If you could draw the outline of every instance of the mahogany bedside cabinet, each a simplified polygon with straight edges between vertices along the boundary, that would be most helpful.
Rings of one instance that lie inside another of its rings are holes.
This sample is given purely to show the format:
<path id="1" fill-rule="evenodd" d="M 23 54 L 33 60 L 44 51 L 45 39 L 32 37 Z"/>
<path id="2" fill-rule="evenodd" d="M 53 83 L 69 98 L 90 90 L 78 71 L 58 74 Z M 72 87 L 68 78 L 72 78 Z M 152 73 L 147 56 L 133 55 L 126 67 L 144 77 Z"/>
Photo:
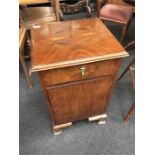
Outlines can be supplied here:
<path id="1" fill-rule="evenodd" d="M 41 84 L 46 97 L 53 124 L 53 131 L 55 135 L 61 133 L 61 129 L 72 125 L 72 122 L 80 120 L 87 119 L 90 121 L 97 121 L 101 124 L 105 123 L 107 106 L 116 80 L 116 75 L 120 66 L 122 58 L 128 56 L 128 54 L 114 36 L 109 31 L 99 18 L 92 18 L 90 19 L 74 20 L 70 21 L 56 22 L 48 23 L 50 24 L 35 25 L 32 31 L 31 37 L 32 39 L 32 72 L 38 72 Z"/>

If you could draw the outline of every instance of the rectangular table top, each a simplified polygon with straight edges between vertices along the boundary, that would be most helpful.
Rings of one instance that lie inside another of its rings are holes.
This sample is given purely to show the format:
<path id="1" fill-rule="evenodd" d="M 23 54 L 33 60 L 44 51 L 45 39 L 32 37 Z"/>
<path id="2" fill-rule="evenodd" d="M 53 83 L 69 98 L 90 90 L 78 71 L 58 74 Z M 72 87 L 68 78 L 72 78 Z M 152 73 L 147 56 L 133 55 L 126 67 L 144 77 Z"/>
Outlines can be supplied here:
<path id="1" fill-rule="evenodd" d="M 88 18 L 90 19 L 74 20 L 57 22 L 53 22 L 49 24 L 44 24 L 36 26 L 32 29 L 31 39 L 32 37 L 32 71 L 38 71 L 50 69 L 59 68 L 87 63 L 101 61 L 110 59 L 114 59 L 129 56 L 122 46 L 102 22 L 100 19 L 96 18 Z"/>
<path id="2" fill-rule="evenodd" d="M 49 3 L 50 3 L 50 0 L 19 0 L 19 4 L 24 5 L 38 4 Z"/>

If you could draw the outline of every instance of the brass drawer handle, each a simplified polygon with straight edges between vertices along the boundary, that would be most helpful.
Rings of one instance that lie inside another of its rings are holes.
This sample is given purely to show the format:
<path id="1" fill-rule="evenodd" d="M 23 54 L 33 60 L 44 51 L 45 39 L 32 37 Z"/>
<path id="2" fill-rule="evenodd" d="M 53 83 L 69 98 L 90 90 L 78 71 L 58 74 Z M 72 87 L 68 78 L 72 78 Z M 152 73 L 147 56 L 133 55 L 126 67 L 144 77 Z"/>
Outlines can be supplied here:
<path id="1" fill-rule="evenodd" d="M 57 111 L 57 109 L 55 108 L 53 108 L 53 111 Z"/>
<path id="2" fill-rule="evenodd" d="M 85 74 L 86 69 L 83 65 L 80 69 L 80 72 L 82 76 Z"/>

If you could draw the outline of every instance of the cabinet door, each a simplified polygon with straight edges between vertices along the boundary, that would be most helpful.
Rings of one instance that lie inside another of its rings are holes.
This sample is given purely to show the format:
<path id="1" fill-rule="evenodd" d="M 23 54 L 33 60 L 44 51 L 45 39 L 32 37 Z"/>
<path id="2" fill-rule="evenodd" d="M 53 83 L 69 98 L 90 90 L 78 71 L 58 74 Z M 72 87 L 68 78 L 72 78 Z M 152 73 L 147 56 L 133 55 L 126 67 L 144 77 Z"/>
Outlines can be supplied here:
<path id="1" fill-rule="evenodd" d="M 87 80 L 85 80 L 67 84 L 48 87 L 47 90 L 53 110 L 54 114 L 55 122 L 56 124 L 60 124 L 70 122 L 77 120 L 88 118 L 88 117 L 98 115 L 104 113 L 106 109 L 107 102 L 107 98 L 111 90 L 113 81 L 113 77 L 111 76 L 108 76 L 100 78 Z"/>

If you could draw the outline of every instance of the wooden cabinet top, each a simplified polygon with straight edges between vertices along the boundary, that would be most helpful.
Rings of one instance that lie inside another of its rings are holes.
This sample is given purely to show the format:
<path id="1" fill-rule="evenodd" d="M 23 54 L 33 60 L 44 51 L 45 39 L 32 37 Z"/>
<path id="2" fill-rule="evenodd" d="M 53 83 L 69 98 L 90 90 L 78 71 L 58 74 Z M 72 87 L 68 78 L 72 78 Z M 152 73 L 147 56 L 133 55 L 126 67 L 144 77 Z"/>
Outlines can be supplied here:
<path id="1" fill-rule="evenodd" d="M 31 40 L 32 38 L 32 71 L 38 71 L 50 69 L 59 68 L 87 63 L 101 61 L 110 59 L 114 59 L 128 56 L 128 54 L 117 40 L 102 22 L 99 18 L 92 18 L 90 19 L 74 20 L 59 22 L 53 22 L 49 24 L 44 24 L 36 26 L 32 29 Z"/>

